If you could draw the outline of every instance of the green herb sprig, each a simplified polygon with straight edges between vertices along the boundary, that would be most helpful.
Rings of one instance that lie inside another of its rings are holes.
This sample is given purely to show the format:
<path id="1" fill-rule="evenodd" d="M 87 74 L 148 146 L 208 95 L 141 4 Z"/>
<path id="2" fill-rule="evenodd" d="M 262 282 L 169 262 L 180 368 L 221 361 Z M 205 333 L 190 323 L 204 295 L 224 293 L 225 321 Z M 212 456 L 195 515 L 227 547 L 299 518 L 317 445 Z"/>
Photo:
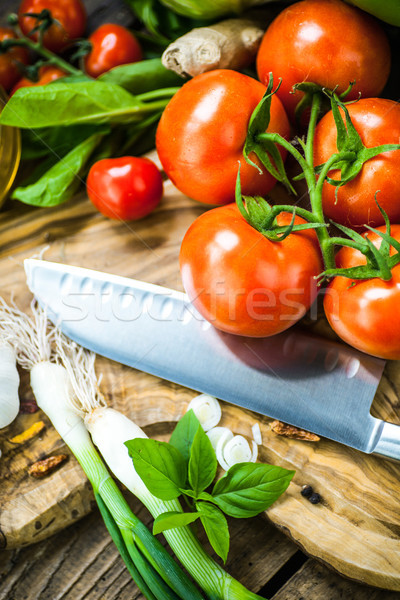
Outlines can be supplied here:
<path id="1" fill-rule="evenodd" d="M 190 512 L 180 513 L 172 511 L 161 514 L 154 520 L 153 533 L 159 533 L 169 529 L 184 526 L 199 520 L 204 528 L 210 543 L 217 555 L 226 561 L 229 549 L 230 538 L 228 525 L 225 515 L 237 518 L 247 518 L 255 516 L 266 510 L 287 488 L 294 475 L 294 471 L 266 464 L 246 462 L 235 465 L 213 484 L 217 473 L 218 464 L 214 450 L 209 439 L 193 411 L 189 410 L 178 423 L 168 443 L 149 439 L 136 439 L 125 442 L 135 469 L 151 493 L 158 498 L 165 501 L 175 499 L 182 495 L 185 499 Z"/>

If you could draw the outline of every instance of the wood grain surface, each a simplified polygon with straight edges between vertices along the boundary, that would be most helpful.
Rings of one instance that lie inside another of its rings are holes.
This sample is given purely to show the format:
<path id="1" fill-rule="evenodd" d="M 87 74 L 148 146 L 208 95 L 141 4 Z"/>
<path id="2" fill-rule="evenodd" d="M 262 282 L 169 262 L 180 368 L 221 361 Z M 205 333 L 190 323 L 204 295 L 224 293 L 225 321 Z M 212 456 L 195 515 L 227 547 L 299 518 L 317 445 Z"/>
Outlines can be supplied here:
<path id="1" fill-rule="evenodd" d="M 235 431 L 249 435 L 251 424 L 259 420 L 264 438 L 260 459 L 296 469 L 296 476 L 287 493 L 263 518 L 230 521 L 232 545 L 226 569 L 260 595 L 278 600 L 394 600 L 400 597 L 400 522 L 399 465 L 352 451 L 326 440 L 313 444 L 280 438 L 270 432 L 268 420 L 225 404 L 224 419 Z M 65 447 L 44 415 L 39 413 L 20 415 L 16 422 L 0 434 L 0 445 L 5 455 L 0 461 L 0 555 L 0 600 L 122 600 L 142 597 L 128 575 L 93 505 L 92 493 L 75 459 L 71 457 L 58 471 L 42 481 L 34 480 L 26 473 L 29 464 L 52 453 L 66 452 Z M 9 203 L 0 215 L 0 294 L 8 300 L 12 293 L 20 306 L 28 309 L 30 298 L 24 279 L 22 261 L 49 245 L 46 259 L 91 267 L 181 289 L 178 265 L 179 242 L 190 223 L 205 209 L 183 197 L 168 183 L 164 202 L 151 217 L 133 225 L 107 221 L 94 210 L 84 195 L 67 204 L 53 209 L 39 210 Z M 110 403 L 136 420 L 151 435 L 164 440 L 194 392 L 101 359 L 98 367 L 104 374 L 104 390 Z M 400 378 L 398 364 L 387 364 L 372 410 L 375 416 L 399 423 Z M 108 19 L 127 24 L 130 18 L 126 5 L 120 0 L 84 0 L 89 12 L 89 31 Z M 44 433 L 19 449 L 7 441 L 40 418 L 47 424 Z M 311 484 L 322 496 L 321 504 L 313 506 L 298 493 L 304 483 Z M 29 403 L 32 398 L 26 373 L 22 373 L 21 400 Z M 306 318 L 305 323 L 315 331 L 330 334 L 324 321 Z M 129 498 L 136 513 L 150 525 L 151 518 L 135 499 Z M 0 0 L 0 14 L 14 9 L 19 3 L 13 0 Z M 356 580 L 393 591 L 372 588 L 351 580 Z M 299 547 L 319 561 L 306 557 Z"/>
<path id="2" fill-rule="evenodd" d="M 279 437 L 269 430 L 269 420 L 225 403 L 224 422 L 236 432 L 249 436 L 256 420 L 260 422 L 263 440 L 259 460 L 296 469 L 296 475 L 286 494 L 275 503 L 267 513 L 268 519 L 291 538 L 308 554 L 316 557 L 347 577 L 383 588 L 400 590 L 400 506 L 399 484 L 400 465 L 355 451 L 327 440 L 311 443 Z M 139 222 L 127 224 L 107 220 L 97 213 L 83 195 L 67 204 L 53 209 L 33 210 L 19 206 L 3 213 L 0 223 L 0 258 L 1 292 L 8 299 L 12 292 L 19 305 L 27 309 L 32 298 L 26 287 L 22 260 L 39 252 L 48 244 L 45 258 L 129 276 L 182 290 L 178 267 L 179 242 L 189 225 L 205 208 L 180 195 L 170 182 L 166 182 L 163 202 L 153 215 Z M 67 451 L 44 415 L 21 415 L 13 425 L 0 433 L 4 455 L 0 465 L 2 484 L 0 491 L 0 526 L 3 536 L 3 546 L 10 548 L 38 541 L 74 522 L 90 511 L 92 495 L 84 476 L 73 457 L 53 474 L 39 481 L 28 476 L 26 467 L 45 456 Z M 167 436 L 194 393 L 189 390 L 100 358 L 98 368 L 104 376 L 103 390 L 110 403 L 131 417 L 154 437 Z M 374 403 L 374 414 L 398 423 L 399 371 L 395 363 L 388 365 Z M 8 440 L 40 418 L 47 424 L 44 433 L 19 448 L 13 447 Z M 321 504 L 313 505 L 300 495 L 303 484 L 310 484 L 322 497 Z M 21 396 L 28 401 L 31 393 L 24 373 Z"/>

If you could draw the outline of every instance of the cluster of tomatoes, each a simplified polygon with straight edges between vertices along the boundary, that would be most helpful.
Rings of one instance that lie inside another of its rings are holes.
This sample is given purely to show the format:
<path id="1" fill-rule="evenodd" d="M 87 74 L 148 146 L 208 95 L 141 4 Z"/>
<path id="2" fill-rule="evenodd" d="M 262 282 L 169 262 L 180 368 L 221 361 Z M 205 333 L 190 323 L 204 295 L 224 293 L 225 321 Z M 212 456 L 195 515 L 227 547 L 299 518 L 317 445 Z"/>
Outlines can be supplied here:
<path id="1" fill-rule="evenodd" d="M 127 156 L 122 158 L 99 161 L 93 165 L 88 180 L 88 193 L 95 206 L 108 217 L 127 220 L 140 218 L 150 213 L 160 201 L 163 189 L 161 173 L 150 160 Z M 41 15 L 43 11 L 49 11 L 54 22 L 44 31 L 42 41 L 44 47 L 57 55 L 62 54 L 81 41 L 85 33 L 86 25 L 86 12 L 81 0 L 23 0 L 18 9 L 18 24 L 21 34 L 37 42 L 39 34 L 38 30 L 38 19 L 31 15 Z M 112 23 L 102 25 L 89 36 L 87 45 L 88 51 L 82 60 L 82 71 L 89 77 L 96 78 L 115 67 L 140 61 L 143 57 L 141 46 L 133 33 L 123 26 Z M 19 88 L 44 85 L 66 76 L 66 72 L 55 64 L 47 64 L 39 68 L 36 80 L 23 76 L 23 67 L 29 64 L 32 58 L 26 47 L 14 46 L 0 56 L 0 85 L 12 96 Z M 7 39 L 18 39 L 18 33 L 12 27 L 0 27 L 0 42 Z"/>
<path id="2" fill-rule="evenodd" d="M 181 245 L 180 262 L 184 287 L 199 312 L 219 329 L 232 333 L 251 336 L 269 336 L 287 329 L 305 314 L 318 295 L 317 277 L 324 269 L 316 232 L 310 229 L 293 233 L 280 242 L 271 241 L 247 222 L 234 204 L 238 162 L 240 166 L 242 195 L 265 196 L 276 182 L 254 154 L 250 157 L 258 168 L 243 160 L 243 148 L 251 115 L 264 93 L 271 73 L 281 84 L 271 102 L 271 119 L 267 130 L 289 139 L 294 127 L 294 110 L 302 95 L 300 91 L 293 92 L 293 85 L 305 81 L 342 93 L 354 82 L 346 101 L 355 100 L 346 107 L 364 145 L 369 147 L 400 142 L 400 104 L 379 97 L 390 73 L 390 46 L 378 21 L 340 0 L 304 0 L 287 7 L 267 29 L 257 57 L 258 81 L 237 72 L 217 70 L 193 78 L 173 97 L 163 114 L 157 131 L 157 150 L 166 173 L 181 191 L 199 201 L 220 206 L 201 215 L 190 227 Z M 398 318 L 400 303 L 400 268 L 394 267 L 389 282 L 377 278 L 356 281 L 340 276 L 334 278 L 325 294 L 325 312 L 333 328 L 343 339 L 363 351 L 386 358 L 400 359 L 400 326 Z M 400 221 L 400 150 L 380 154 L 364 163 L 357 177 L 338 189 L 326 180 L 322 192 L 324 215 L 349 228 L 359 229 L 366 225 L 380 226 L 384 221 L 375 200 L 379 190 L 379 202 L 394 224 Z M 337 128 L 331 111 L 316 124 L 313 153 L 315 168 L 337 151 Z M 366 258 L 356 249 L 347 246 L 337 254 L 337 266 L 342 267 L 364 264 Z M 277 225 L 289 224 L 293 214 L 281 213 Z M 369 233 L 371 242 L 379 247 L 383 240 L 377 234 Z M 392 226 L 391 235 L 400 241 L 400 227 Z M 341 178 L 336 170 L 328 174 L 333 179 Z M 297 215 L 294 223 L 305 223 Z"/>

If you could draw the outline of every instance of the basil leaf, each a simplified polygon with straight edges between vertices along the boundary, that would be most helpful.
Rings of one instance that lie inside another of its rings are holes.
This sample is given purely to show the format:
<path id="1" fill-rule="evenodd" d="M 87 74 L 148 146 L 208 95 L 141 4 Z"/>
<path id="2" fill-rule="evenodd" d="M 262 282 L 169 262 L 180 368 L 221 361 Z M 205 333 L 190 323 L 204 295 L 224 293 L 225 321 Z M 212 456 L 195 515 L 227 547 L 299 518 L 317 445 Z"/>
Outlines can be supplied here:
<path id="1" fill-rule="evenodd" d="M 233 517 L 244 518 L 255 516 L 268 508 L 287 488 L 295 472 L 280 467 L 258 463 L 241 463 L 231 467 L 222 478 L 217 481 L 212 492 L 213 500 L 225 513 Z"/>
<path id="2" fill-rule="evenodd" d="M 197 430 L 190 449 L 190 455 L 188 469 L 189 482 L 196 495 L 206 489 L 213 481 L 215 477 L 217 469 L 217 462 L 216 455 L 209 439 L 201 426 Z"/>
<path id="3" fill-rule="evenodd" d="M 100 76 L 97 80 L 111 84 L 116 84 L 136 95 L 155 90 L 182 85 L 185 81 L 175 73 L 165 68 L 162 64 L 160 59 L 155 58 L 115 67 Z"/>
<path id="4" fill-rule="evenodd" d="M 200 517 L 200 513 L 196 512 L 191 512 L 187 513 L 183 512 L 171 511 L 160 514 L 154 521 L 153 528 L 153 534 L 155 535 L 169 529 L 180 527 L 188 525 L 193 522 Z"/>
<path id="5" fill-rule="evenodd" d="M 204 502 L 199 502 L 195 504 L 197 509 L 200 514 L 200 518 L 210 543 L 214 550 L 222 559 L 225 563 L 229 550 L 229 533 L 227 520 L 221 511 L 216 507 L 211 504 Z"/>
<path id="6" fill-rule="evenodd" d="M 19 187 L 14 190 L 11 197 L 27 204 L 36 206 L 49 207 L 58 205 L 70 199 L 74 194 L 82 182 L 81 174 L 94 150 L 101 140 L 104 134 L 96 134 L 91 136 L 82 142 L 72 150 L 63 158 L 54 165 L 34 183 L 25 187 Z"/>
<path id="7" fill-rule="evenodd" d="M 85 83 L 61 83 L 57 85 L 20 88 L 6 104 L 0 116 L 0 123 L 23 128 L 34 128 L 49 127 L 82 123 L 121 123 L 142 118 L 142 112 L 148 110 L 134 96 L 119 86 L 98 81 L 93 81 Z"/>
<path id="8" fill-rule="evenodd" d="M 203 500 L 213 502 L 213 496 L 210 494 L 204 491 L 197 494 L 192 490 L 190 489 L 183 489 L 181 488 L 180 490 L 182 494 L 183 494 L 191 498 L 198 500 Z"/>
<path id="9" fill-rule="evenodd" d="M 173 446 L 178 449 L 182 456 L 188 461 L 190 453 L 190 449 L 197 431 L 201 425 L 194 412 L 190 408 L 178 422 L 170 438 L 169 443 Z"/>
<path id="10" fill-rule="evenodd" d="M 180 489 L 184 487 L 186 480 L 186 465 L 185 461 L 177 449 L 165 442 L 161 442 L 151 439 L 134 439 L 124 443 L 128 449 L 129 454 L 132 458 L 135 469 L 143 481 L 150 492 L 155 496 L 163 500 L 171 500 L 176 498 L 181 494 Z"/>

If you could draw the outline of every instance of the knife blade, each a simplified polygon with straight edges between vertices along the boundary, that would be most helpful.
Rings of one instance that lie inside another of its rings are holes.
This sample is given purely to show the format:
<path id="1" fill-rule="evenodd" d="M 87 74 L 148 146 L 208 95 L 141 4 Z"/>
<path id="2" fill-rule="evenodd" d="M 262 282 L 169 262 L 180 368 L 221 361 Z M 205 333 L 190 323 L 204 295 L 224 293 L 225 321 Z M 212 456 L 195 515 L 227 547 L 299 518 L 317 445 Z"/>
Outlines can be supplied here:
<path id="1" fill-rule="evenodd" d="M 400 460 L 400 427 L 371 416 L 370 409 L 385 363 L 342 344 L 310 335 L 295 328 L 269 338 L 246 338 L 218 331 L 197 312 L 185 294 L 171 289 L 93 270 L 35 259 L 26 259 L 25 266 L 28 286 L 40 304 L 46 308 L 50 320 L 58 324 L 65 335 L 84 347 L 115 361 L 204 393 L 339 442 L 367 453 L 373 453 Z"/>

